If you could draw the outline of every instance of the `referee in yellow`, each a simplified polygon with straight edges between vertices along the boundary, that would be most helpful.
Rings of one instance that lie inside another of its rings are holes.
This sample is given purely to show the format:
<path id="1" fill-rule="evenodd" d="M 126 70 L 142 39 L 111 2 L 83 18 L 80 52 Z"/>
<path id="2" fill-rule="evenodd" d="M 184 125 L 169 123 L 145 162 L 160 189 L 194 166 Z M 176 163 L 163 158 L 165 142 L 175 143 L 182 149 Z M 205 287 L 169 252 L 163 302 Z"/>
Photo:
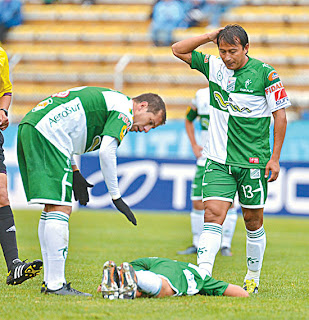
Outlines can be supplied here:
<path id="1" fill-rule="evenodd" d="M 4 163 L 4 152 L 3 147 L 4 139 L 1 131 L 5 130 L 9 126 L 8 111 L 12 96 L 12 85 L 9 78 L 9 67 L 8 58 L 6 53 L 0 46 L 0 241 L 8 270 L 8 274 L 6 283 L 9 285 L 15 285 L 20 284 L 24 281 L 39 274 L 43 264 L 41 260 L 37 260 L 28 263 L 24 262 L 19 259 L 16 238 L 16 231 L 13 214 L 10 205 L 8 197 L 6 167 Z"/>

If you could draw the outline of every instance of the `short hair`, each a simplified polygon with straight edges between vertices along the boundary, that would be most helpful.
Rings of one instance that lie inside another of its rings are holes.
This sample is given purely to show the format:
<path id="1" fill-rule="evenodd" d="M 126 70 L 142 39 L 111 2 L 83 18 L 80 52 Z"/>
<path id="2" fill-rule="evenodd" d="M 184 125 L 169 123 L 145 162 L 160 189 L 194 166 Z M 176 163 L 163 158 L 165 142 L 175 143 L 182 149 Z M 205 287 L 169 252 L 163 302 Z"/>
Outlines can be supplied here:
<path id="1" fill-rule="evenodd" d="M 152 93 L 145 93 L 133 98 L 132 99 L 138 103 L 145 101 L 149 102 L 148 103 L 148 107 L 147 112 L 151 112 L 156 115 L 161 112 L 162 114 L 162 124 L 165 124 L 166 120 L 166 108 L 165 104 L 163 100 L 159 95 Z"/>
<path id="2" fill-rule="evenodd" d="M 240 42 L 244 50 L 245 47 L 249 42 L 248 36 L 245 30 L 239 25 L 235 24 L 233 25 L 227 25 L 224 29 L 220 31 L 217 37 L 217 42 L 218 48 L 221 41 L 224 41 L 229 44 L 236 45 Z"/>

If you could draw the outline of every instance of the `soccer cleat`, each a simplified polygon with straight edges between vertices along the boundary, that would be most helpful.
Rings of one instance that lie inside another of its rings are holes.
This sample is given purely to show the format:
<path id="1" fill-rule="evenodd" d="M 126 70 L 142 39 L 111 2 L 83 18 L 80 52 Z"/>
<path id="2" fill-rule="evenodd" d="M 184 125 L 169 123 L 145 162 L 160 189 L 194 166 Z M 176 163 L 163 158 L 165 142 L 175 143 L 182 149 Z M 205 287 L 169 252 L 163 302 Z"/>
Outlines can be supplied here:
<path id="1" fill-rule="evenodd" d="M 137 279 L 136 274 L 133 267 L 127 262 L 125 262 L 121 264 L 120 269 L 120 282 L 119 295 L 119 299 L 133 299 L 136 297 L 137 287 Z"/>
<path id="2" fill-rule="evenodd" d="M 178 251 L 177 254 L 181 255 L 196 254 L 197 252 L 197 247 L 196 247 L 193 245 L 191 246 L 186 249 L 182 251 Z"/>
<path id="3" fill-rule="evenodd" d="M 252 280 L 245 280 L 244 284 L 243 289 L 249 293 L 249 294 L 254 293 L 252 294 L 257 294 L 258 292 L 258 287 L 254 280 L 255 279 L 250 279 Z"/>
<path id="4" fill-rule="evenodd" d="M 45 293 L 45 292 L 47 288 L 46 283 L 45 285 L 45 281 L 43 281 L 41 287 L 41 293 Z"/>
<path id="5" fill-rule="evenodd" d="M 111 261 L 106 261 L 103 266 L 103 274 L 102 278 L 101 289 L 102 295 L 104 299 L 111 299 L 109 300 L 118 299 L 119 297 L 119 276 L 117 267 L 115 263 L 116 262 L 109 260 Z"/>
<path id="6" fill-rule="evenodd" d="M 92 297 L 92 295 L 91 294 L 82 292 L 72 288 L 70 283 L 67 284 L 63 284 L 63 285 L 64 286 L 59 289 L 55 290 L 51 290 L 47 288 L 45 290 L 45 294 L 51 294 L 62 295 L 66 295 L 79 296 Z"/>
<path id="7" fill-rule="evenodd" d="M 224 256 L 232 256 L 231 249 L 227 247 L 222 247 L 221 250 L 221 255 Z"/>
<path id="8" fill-rule="evenodd" d="M 11 269 L 8 273 L 6 283 L 9 285 L 16 285 L 20 284 L 28 279 L 34 277 L 39 274 L 42 268 L 43 264 L 44 263 L 40 260 L 35 260 L 32 262 L 26 263 L 26 259 L 25 261 L 18 260 L 20 259 L 16 259 L 13 261 L 13 265 Z"/>

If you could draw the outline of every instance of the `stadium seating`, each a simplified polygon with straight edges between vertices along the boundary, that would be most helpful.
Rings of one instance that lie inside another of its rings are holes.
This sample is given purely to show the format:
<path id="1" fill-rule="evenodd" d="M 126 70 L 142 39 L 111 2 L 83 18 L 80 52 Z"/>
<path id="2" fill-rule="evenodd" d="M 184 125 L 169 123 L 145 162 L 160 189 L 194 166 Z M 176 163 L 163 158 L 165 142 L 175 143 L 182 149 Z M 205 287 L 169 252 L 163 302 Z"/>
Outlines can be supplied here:
<path id="1" fill-rule="evenodd" d="M 24 7 L 25 23 L 11 31 L 4 46 L 12 62 L 11 68 L 14 84 L 13 114 L 17 120 L 38 102 L 51 94 L 74 86 L 95 85 L 115 88 L 131 96 L 150 91 L 160 93 L 167 103 L 169 116 L 183 118 L 186 107 L 194 96 L 197 89 L 207 86 L 205 78 L 197 71 L 190 71 L 188 67 L 173 56 L 169 47 L 154 47 L 150 39 L 149 29 L 152 0 L 97 0 L 95 5 L 86 6 L 80 4 L 80 0 L 65 0 L 47 6 L 40 0 L 26 0 Z M 248 30 L 251 46 L 248 54 L 275 66 L 286 87 L 289 96 L 296 107 L 309 108 L 309 0 L 245 0 L 243 6 L 233 9 L 224 15 L 222 24 L 233 23 L 241 23 Z M 198 27 L 176 31 L 174 35 L 175 41 L 208 31 L 207 20 Z M 217 55 L 217 47 L 213 44 L 207 44 L 207 52 Z"/>

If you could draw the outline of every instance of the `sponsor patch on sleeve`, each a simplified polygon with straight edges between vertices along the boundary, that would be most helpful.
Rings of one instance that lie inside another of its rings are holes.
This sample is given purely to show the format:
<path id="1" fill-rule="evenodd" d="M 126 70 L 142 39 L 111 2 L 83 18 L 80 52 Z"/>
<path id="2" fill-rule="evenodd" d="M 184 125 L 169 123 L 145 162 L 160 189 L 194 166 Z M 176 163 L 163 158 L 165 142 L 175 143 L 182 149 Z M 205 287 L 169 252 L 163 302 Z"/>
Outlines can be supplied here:
<path id="1" fill-rule="evenodd" d="M 279 76 L 275 70 L 272 70 L 268 75 L 268 77 L 267 75 L 269 81 L 272 81 L 279 78 Z"/>
<path id="2" fill-rule="evenodd" d="M 210 54 L 209 56 L 209 54 L 205 54 L 204 63 L 208 63 L 209 61 Z"/>

